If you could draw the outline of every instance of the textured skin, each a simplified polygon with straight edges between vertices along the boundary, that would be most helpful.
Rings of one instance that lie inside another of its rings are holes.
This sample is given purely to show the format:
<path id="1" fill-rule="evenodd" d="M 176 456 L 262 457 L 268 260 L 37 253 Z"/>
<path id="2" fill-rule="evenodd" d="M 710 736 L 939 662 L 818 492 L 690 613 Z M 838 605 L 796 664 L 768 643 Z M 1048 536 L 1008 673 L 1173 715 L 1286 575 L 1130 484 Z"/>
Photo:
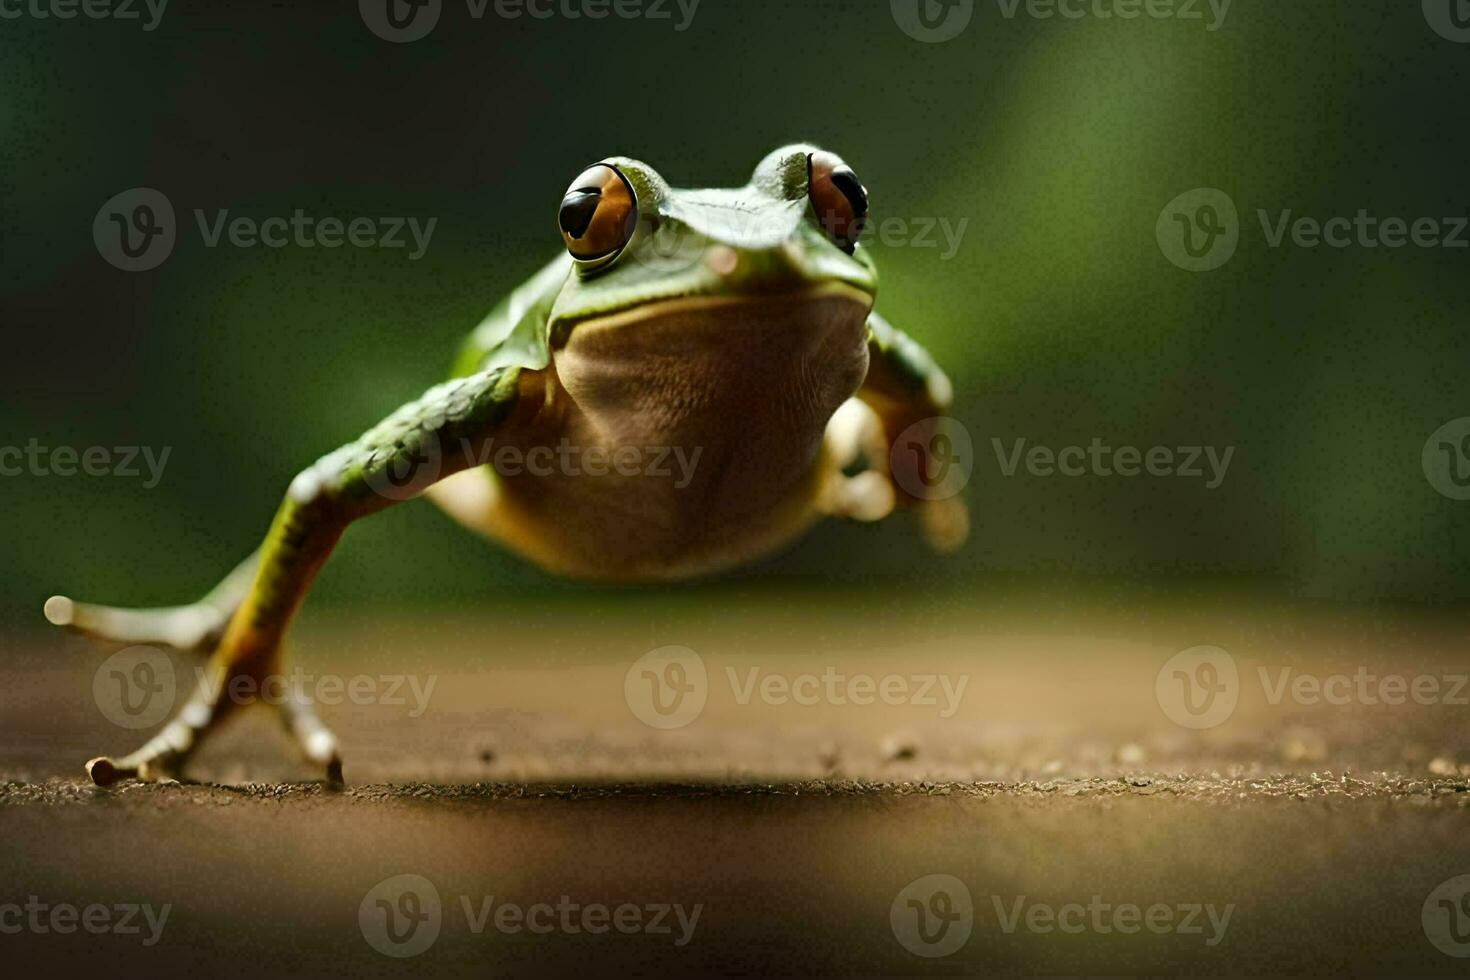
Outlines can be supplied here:
<path id="1" fill-rule="evenodd" d="M 325 456 L 302 473 L 292 485 L 291 498 L 305 504 L 323 492 L 351 505 L 353 517 L 361 507 L 372 513 L 401 495 L 406 498 L 435 480 L 463 468 L 462 457 L 508 416 L 515 403 L 520 368 L 498 367 L 451 379 L 429 389 L 424 395 L 398 409 L 354 441 Z"/>

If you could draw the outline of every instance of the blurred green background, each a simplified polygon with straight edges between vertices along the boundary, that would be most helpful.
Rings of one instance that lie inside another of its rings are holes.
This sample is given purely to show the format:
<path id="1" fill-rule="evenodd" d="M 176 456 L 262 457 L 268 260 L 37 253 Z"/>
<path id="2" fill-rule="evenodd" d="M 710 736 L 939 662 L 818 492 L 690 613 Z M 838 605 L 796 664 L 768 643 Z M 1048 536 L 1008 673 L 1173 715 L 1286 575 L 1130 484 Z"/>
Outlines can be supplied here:
<path id="1" fill-rule="evenodd" d="M 474 19 L 454 1 L 426 39 L 390 45 L 367 30 L 355 4 L 175 3 L 151 33 L 134 22 L 21 18 L 0 22 L 1 445 L 172 447 L 163 479 L 29 475 L 0 478 L 0 617 L 33 625 L 49 593 L 147 605 L 197 596 L 256 543 L 292 475 L 443 376 L 463 333 L 560 247 L 553 216 L 565 186 L 586 164 L 614 152 L 648 160 L 676 186 L 737 185 L 775 145 L 807 139 L 843 153 L 870 189 L 876 219 L 967 221 L 958 251 L 871 241 L 882 278 L 879 309 L 929 347 L 957 383 L 958 413 L 975 440 L 974 535 L 961 555 L 936 560 L 906 518 L 871 527 L 828 523 L 785 554 L 738 577 L 891 594 L 941 591 L 961 598 L 1007 577 L 1052 586 L 1229 580 L 1288 596 L 1442 602 L 1470 598 L 1470 504 L 1438 494 L 1421 471 L 1420 453 L 1431 431 L 1470 412 L 1470 249 L 1269 248 L 1256 215 L 1464 217 L 1470 48 L 1430 31 L 1418 2 L 1377 5 L 1238 0 L 1215 32 L 1203 20 L 1007 18 L 997 2 L 977 2 L 969 29 L 946 43 L 920 43 L 898 28 L 886 2 L 702 2 L 686 31 L 670 20 Z M 352 529 L 313 601 L 431 603 L 571 588 L 461 532 L 428 504 L 413 504 Z M 404 250 L 204 247 L 192 209 L 236 215 L 405 216 L 439 219 L 428 254 L 410 262 Z M 1003 476 L 990 444 L 1234 445 L 1228 479 L 1216 490 L 1189 479 Z M 179 214 L 180 242 L 157 270 L 122 273 L 98 256 L 91 222 L 105 200 L 135 185 L 163 190 Z M 1162 254 L 1154 226 L 1169 200 L 1198 186 L 1225 190 L 1241 210 L 1240 250 L 1216 272 L 1184 272 Z"/>

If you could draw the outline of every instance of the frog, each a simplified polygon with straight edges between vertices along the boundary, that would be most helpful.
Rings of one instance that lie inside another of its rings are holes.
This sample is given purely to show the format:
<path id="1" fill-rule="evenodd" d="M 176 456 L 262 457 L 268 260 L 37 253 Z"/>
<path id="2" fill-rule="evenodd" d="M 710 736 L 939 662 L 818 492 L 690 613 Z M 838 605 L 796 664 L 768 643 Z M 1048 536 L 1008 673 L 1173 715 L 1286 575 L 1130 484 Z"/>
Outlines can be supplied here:
<path id="1" fill-rule="evenodd" d="M 84 764 L 91 783 L 178 781 L 191 755 L 237 706 L 227 693 L 241 679 L 261 685 L 282 671 L 284 639 L 316 576 L 350 525 L 404 502 L 427 498 L 458 523 L 558 576 L 598 582 L 658 585 L 717 574 L 779 552 L 824 518 L 874 522 L 912 511 L 926 540 L 942 553 L 957 550 L 970 532 L 962 495 L 929 493 L 935 463 L 926 451 L 952 423 L 953 384 L 926 350 L 875 310 L 878 271 L 861 234 L 871 211 L 868 191 L 841 155 L 798 142 L 766 154 L 743 188 L 677 189 L 640 160 L 612 155 L 580 170 L 556 207 L 562 249 L 496 306 L 466 337 L 447 378 L 293 477 L 259 546 L 203 597 L 186 605 L 133 609 L 50 596 L 42 611 L 51 624 L 107 642 L 168 647 L 207 657 L 199 685 L 153 737 L 125 756 L 96 756 Z M 344 783 L 341 744 L 304 693 L 293 689 L 274 706 L 304 759 L 330 786 Z"/>

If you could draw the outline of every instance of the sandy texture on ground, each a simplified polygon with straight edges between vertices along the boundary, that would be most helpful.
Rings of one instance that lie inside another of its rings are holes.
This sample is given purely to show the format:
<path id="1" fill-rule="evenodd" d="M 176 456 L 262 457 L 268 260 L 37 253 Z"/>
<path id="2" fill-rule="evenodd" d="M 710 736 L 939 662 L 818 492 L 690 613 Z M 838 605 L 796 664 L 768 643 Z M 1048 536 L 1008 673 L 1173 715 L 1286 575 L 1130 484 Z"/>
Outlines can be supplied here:
<path id="1" fill-rule="evenodd" d="M 552 973 L 862 972 L 871 974 L 1360 972 L 1396 969 L 1445 974 L 1463 965 L 1430 942 L 1425 901 L 1440 883 L 1470 871 L 1464 692 L 1450 690 L 1468 667 L 1458 618 L 1186 603 L 1146 613 L 1104 602 L 957 609 L 945 602 L 899 614 L 766 595 L 672 608 L 635 595 L 593 608 L 563 601 L 454 618 L 308 616 L 295 640 L 296 661 L 311 677 L 373 677 L 380 696 L 399 674 L 433 686 L 427 700 L 352 702 L 322 707 L 345 746 L 347 788 L 331 792 L 295 760 L 267 710 L 245 712 L 207 746 L 187 774 L 210 785 L 90 787 L 80 773 L 87 756 L 129 749 L 141 736 L 111 723 L 93 695 L 93 678 L 111 650 L 41 632 L 5 650 L 0 786 L 0 902 L 170 904 L 161 940 L 23 930 L 0 941 L 22 966 L 118 963 L 138 969 L 376 974 L 403 968 L 370 942 L 373 888 L 401 873 L 430 881 L 440 901 L 437 938 L 409 965 L 457 975 Z M 676 905 L 702 909 L 690 935 L 555 928 L 545 936 L 478 920 L 487 905 Z M 706 670 L 705 707 L 684 727 L 660 731 L 639 720 L 624 685 L 637 658 L 667 644 L 696 650 Z M 1171 722 L 1155 683 L 1171 656 L 1202 643 L 1228 650 L 1238 671 L 1235 708 L 1222 723 L 1198 730 Z M 960 698 L 932 704 L 795 703 L 744 691 L 756 679 L 814 676 L 867 677 L 946 678 Z M 917 954 L 899 933 L 909 883 L 935 873 L 961 883 L 971 905 L 963 944 L 940 958 Z M 1007 918 L 1034 906 L 1231 908 L 1224 934 L 1119 929 L 1110 910 L 1075 933 Z M 1439 679 L 1433 702 L 1364 703 L 1393 676 Z M 1301 678 L 1364 677 L 1342 703 L 1275 692 Z M 193 661 L 176 657 L 177 677 L 190 677 Z"/>

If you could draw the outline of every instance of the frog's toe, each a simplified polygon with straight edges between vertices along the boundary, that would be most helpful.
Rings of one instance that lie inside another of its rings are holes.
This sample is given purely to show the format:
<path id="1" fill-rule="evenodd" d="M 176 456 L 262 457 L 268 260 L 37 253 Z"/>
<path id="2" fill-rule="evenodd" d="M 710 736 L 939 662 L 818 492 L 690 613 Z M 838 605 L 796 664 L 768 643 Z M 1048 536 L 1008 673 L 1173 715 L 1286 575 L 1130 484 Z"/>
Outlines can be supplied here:
<path id="1" fill-rule="evenodd" d="M 125 779 L 137 779 L 144 782 L 167 783 L 179 781 L 181 767 L 185 756 L 166 746 L 160 746 L 151 741 L 137 751 L 118 758 L 102 756 L 91 759 L 85 765 L 85 771 L 94 784 L 100 787 L 107 787 Z"/>
<path id="2" fill-rule="evenodd" d="M 920 507 L 920 517 L 924 535 L 929 545 L 937 551 L 946 554 L 954 553 L 960 549 L 968 538 L 970 530 L 970 520 L 968 508 L 960 497 L 952 497 L 942 500 L 926 501 Z"/>
<path id="3" fill-rule="evenodd" d="M 200 653 L 212 649 L 222 636 L 230 618 L 248 590 L 258 563 L 257 555 L 251 555 L 234 569 L 212 590 L 200 600 L 185 605 L 144 609 L 131 609 L 81 602 L 64 595 L 52 595 L 42 608 L 46 619 L 54 625 L 109 641 L 128 644 L 157 644 Z"/>
<path id="4" fill-rule="evenodd" d="M 136 769 L 130 769 L 119 767 L 113 759 L 104 756 L 95 758 L 88 761 L 85 766 L 85 770 L 95 785 L 104 787 L 111 786 L 120 779 L 134 777 L 137 773 Z"/>
<path id="5" fill-rule="evenodd" d="M 322 770 L 329 786 L 337 787 L 343 785 L 342 764 L 339 742 L 334 733 L 321 721 L 312 705 L 296 691 L 281 703 L 282 719 L 297 743 L 308 763 Z"/>
<path id="6" fill-rule="evenodd" d="M 228 612 L 204 603 L 153 609 L 131 609 L 81 602 L 62 595 L 54 595 L 46 601 L 43 611 L 49 623 L 108 641 L 131 644 L 160 644 L 183 650 L 203 650 L 213 645 L 227 624 Z"/>
<path id="7" fill-rule="evenodd" d="M 217 692 L 212 692 L 203 684 L 182 709 L 155 735 L 135 751 L 119 757 L 100 756 L 87 761 L 85 770 L 95 786 L 109 786 L 123 779 L 134 778 L 147 782 L 177 782 L 184 764 L 205 733 L 216 725 L 219 716 Z"/>
<path id="8" fill-rule="evenodd" d="M 896 497 L 891 482 L 882 474 L 873 470 L 866 470 L 850 477 L 838 475 L 828 489 L 824 509 L 831 515 L 863 522 L 872 522 L 881 520 L 889 515 L 895 507 Z"/>
<path id="9" fill-rule="evenodd" d="M 143 761 L 134 765 L 123 765 L 121 760 L 115 760 L 109 757 L 98 757 L 88 761 L 85 768 L 93 783 L 100 787 L 108 787 L 123 779 L 134 778 L 147 782 L 164 783 L 175 783 L 179 781 L 178 776 L 177 760 L 160 756 L 159 758 Z"/>

